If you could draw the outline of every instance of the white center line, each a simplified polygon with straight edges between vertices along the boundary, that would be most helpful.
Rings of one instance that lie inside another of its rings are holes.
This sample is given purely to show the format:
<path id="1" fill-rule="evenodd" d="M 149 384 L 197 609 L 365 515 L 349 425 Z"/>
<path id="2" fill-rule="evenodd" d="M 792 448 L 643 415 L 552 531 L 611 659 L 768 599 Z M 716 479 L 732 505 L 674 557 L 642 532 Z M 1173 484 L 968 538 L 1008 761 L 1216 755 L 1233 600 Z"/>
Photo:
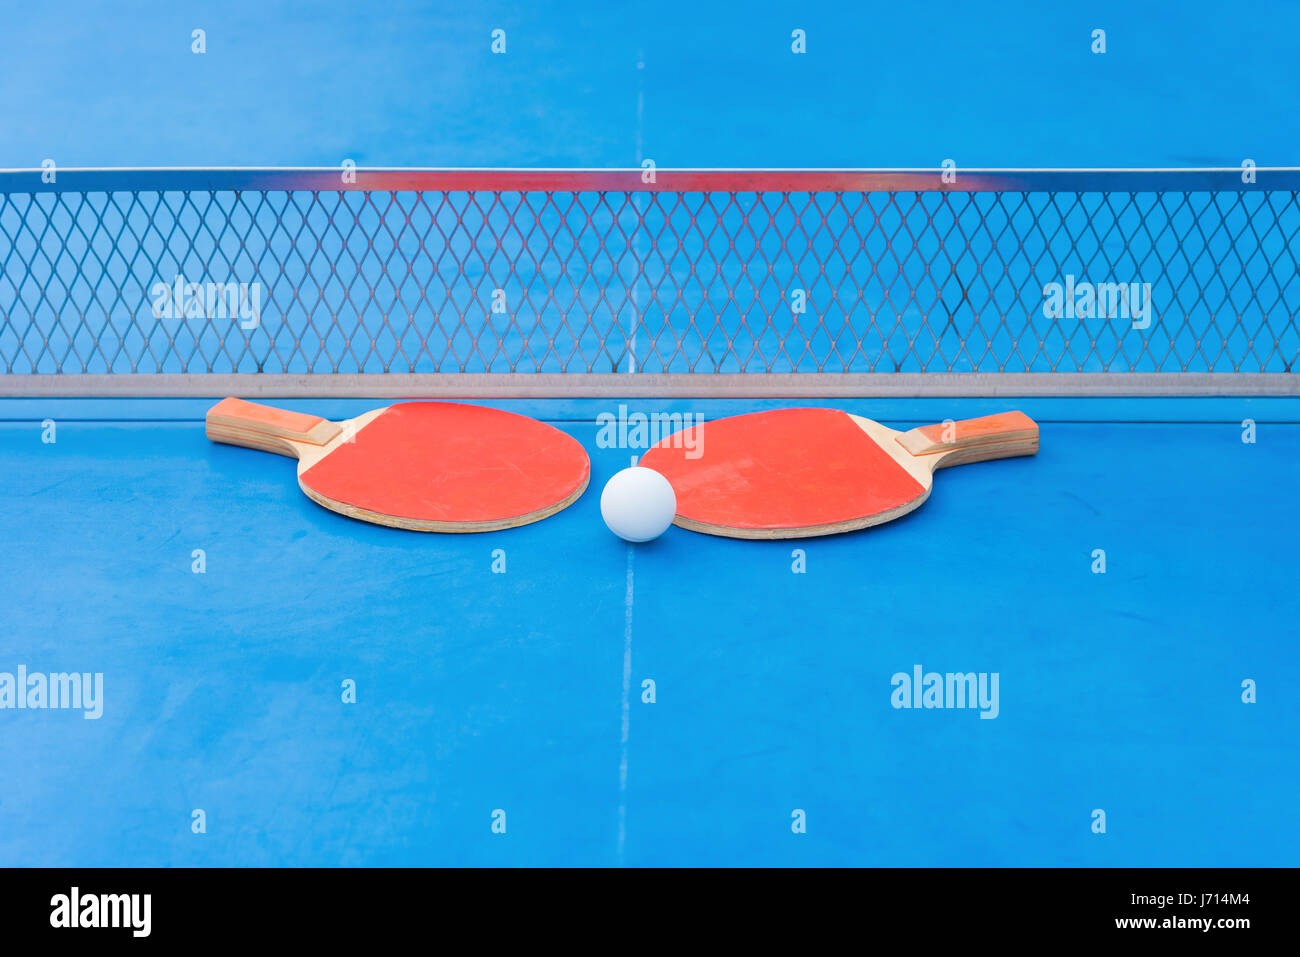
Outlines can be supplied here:
<path id="1" fill-rule="evenodd" d="M 617 858 L 619 866 L 623 866 L 626 834 L 628 762 L 630 727 L 630 704 L 634 571 L 635 546 L 628 544 L 627 549 L 624 637 L 621 713 L 621 749 L 620 754 Z"/>

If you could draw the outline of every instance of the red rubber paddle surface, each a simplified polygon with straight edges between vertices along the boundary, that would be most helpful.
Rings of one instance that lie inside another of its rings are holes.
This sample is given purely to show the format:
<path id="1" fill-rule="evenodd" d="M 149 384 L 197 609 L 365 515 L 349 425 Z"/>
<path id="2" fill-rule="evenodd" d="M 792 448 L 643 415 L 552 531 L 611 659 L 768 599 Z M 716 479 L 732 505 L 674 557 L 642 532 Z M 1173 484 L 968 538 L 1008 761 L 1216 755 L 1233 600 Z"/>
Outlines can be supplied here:
<path id="1" fill-rule="evenodd" d="M 646 451 L 639 464 L 663 473 L 676 492 L 679 517 L 723 528 L 750 529 L 786 529 L 813 528 L 881 514 L 906 504 L 925 494 L 925 489 L 845 413 L 834 409 L 790 409 L 737 416 L 704 423 L 686 431 L 688 441 L 703 453 L 699 458 L 689 458 L 690 449 L 670 447 L 683 441 L 672 436 Z"/>
<path id="2" fill-rule="evenodd" d="M 395 404 L 301 475 L 302 484 L 330 500 L 395 517 L 431 521 L 463 523 L 494 521 L 525 515 L 556 505 L 585 484 L 590 466 L 585 451 L 575 439 L 545 423 L 504 411 L 452 403 L 414 402 Z"/>

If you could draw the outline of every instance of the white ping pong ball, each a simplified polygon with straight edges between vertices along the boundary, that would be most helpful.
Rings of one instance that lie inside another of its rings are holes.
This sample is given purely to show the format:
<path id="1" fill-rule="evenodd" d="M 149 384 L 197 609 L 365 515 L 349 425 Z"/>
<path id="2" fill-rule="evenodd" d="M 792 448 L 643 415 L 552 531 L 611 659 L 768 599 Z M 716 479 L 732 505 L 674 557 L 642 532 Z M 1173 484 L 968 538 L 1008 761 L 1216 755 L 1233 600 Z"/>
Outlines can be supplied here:
<path id="1" fill-rule="evenodd" d="M 614 534 L 629 542 L 644 542 L 657 538 L 671 525 L 676 513 L 676 498 L 672 486 L 662 474 L 644 467 L 630 467 L 620 471 L 610 478 L 602 492 L 600 506 L 603 519 Z"/>

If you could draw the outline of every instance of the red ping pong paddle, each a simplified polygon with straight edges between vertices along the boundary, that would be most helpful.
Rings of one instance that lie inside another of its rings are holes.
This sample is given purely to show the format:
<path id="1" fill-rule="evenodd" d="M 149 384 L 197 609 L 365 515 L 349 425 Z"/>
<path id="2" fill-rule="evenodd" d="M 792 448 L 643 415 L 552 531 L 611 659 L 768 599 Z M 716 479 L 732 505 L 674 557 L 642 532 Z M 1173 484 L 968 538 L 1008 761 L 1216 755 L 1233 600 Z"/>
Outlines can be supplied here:
<path id="1" fill-rule="evenodd" d="M 341 514 L 381 525 L 421 531 L 474 532 L 509 528 L 544 519 L 575 501 L 587 487 L 590 469 L 586 452 L 574 438 L 544 423 L 505 411 L 458 403 L 426 402 L 397 403 L 336 424 L 319 417 L 226 398 L 211 409 L 206 416 L 206 433 L 211 440 L 298 458 L 298 480 L 303 491 L 318 504 Z"/>
<path id="2" fill-rule="evenodd" d="M 639 464 L 662 473 L 674 487 L 678 509 L 675 524 L 688 529 L 727 537 L 761 539 L 809 537 L 854 530 L 888 522 L 918 508 L 930 494 L 934 470 L 954 465 L 1037 453 L 1039 426 L 1018 411 L 898 432 L 874 421 L 833 409 L 805 408 L 752 413 L 703 423 L 663 440 L 643 454 Z"/>

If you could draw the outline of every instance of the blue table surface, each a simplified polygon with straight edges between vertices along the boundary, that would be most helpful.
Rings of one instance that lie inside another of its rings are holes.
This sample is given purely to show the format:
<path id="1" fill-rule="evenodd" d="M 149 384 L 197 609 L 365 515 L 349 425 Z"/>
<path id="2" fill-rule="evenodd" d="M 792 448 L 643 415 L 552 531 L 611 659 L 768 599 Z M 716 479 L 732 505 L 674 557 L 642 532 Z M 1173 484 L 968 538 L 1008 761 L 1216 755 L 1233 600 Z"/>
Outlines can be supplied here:
<path id="1" fill-rule="evenodd" d="M 206 442 L 202 401 L 0 399 L 0 670 L 103 672 L 106 700 L 100 720 L 60 711 L 0 711 L 0 864 L 612 864 L 1297 865 L 1296 551 L 1300 402 L 1294 399 L 1015 399 L 1044 426 L 1040 455 L 948 471 L 920 512 L 881 529 L 799 543 L 730 542 L 675 530 L 644 548 L 619 543 L 600 524 L 597 491 L 631 452 L 597 447 L 594 416 L 614 403 L 500 403 L 554 421 L 592 452 L 593 487 L 575 506 L 540 524 L 499 534 L 433 537 L 366 526 L 320 509 L 299 493 L 288 460 Z M 1294 39 L 1300 7 L 1235 18 L 1207 0 L 1162 5 L 978 4 L 783 3 L 639 5 L 489 2 L 452 8 L 422 2 L 281 4 L 235 0 L 220 7 L 52 0 L 8 19 L 0 35 L 1 166 L 221 165 L 633 167 L 939 167 L 1288 165 L 1296 159 Z M 891 708 L 891 676 L 925 670 L 999 673 L 999 714 Z M 897 426 L 994 411 L 1011 403 L 932 400 L 854 403 L 854 409 Z M 1293 325 L 1283 313 L 1247 331 L 1260 354 L 1293 356 Z M 726 414 L 759 404 L 677 401 L 630 406 Z M 367 404 L 337 400 L 284 404 L 344 418 Z M 509 53 L 491 54 L 492 30 L 506 30 Z M 807 834 L 791 834 L 793 810 L 807 812 Z M 1241 703 L 1243 681 L 1258 683 L 1258 704 Z M 805 30 L 807 54 L 791 53 L 792 30 Z M 1094 549 L 1106 550 L 1107 574 L 1092 574 Z M 1241 443 L 1246 418 L 1259 423 L 1256 443 Z M 356 681 L 357 704 L 341 703 L 343 682 Z M 41 442 L 44 419 L 57 423 L 57 443 Z M 206 812 L 206 834 L 191 832 L 194 809 Z M 805 552 L 807 573 L 791 573 L 794 549 Z M 1094 810 L 1106 812 L 1106 834 L 1091 832 Z M 492 574 L 494 550 L 505 551 L 507 573 Z"/>
<path id="2" fill-rule="evenodd" d="M 797 542 L 738 542 L 672 529 L 656 543 L 628 547 L 599 520 L 599 488 L 635 451 L 597 447 L 595 415 L 611 402 L 497 403 L 552 418 L 592 453 L 592 487 L 573 507 L 535 526 L 460 537 L 406 533 L 352 521 L 316 506 L 297 490 L 290 460 L 207 442 L 200 422 L 205 401 L 17 400 L 0 403 L 0 588 L 6 613 L 0 672 L 103 672 L 105 705 L 98 721 L 70 711 L 0 710 L 0 865 L 326 865 L 473 864 L 1296 865 L 1297 829 L 1295 586 L 1300 403 L 1290 400 L 1025 400 L 1014 403 L 1042 420 L 1040 455 L 940 472 L 932 499 L 911 517 L 865 532 Z M 999 674 L 999 711 L 894 709 L 891 676 L 919 665 L 927 671 Z M 901 427 L 942 400 L 862 401 L 847 405 Z M 1009 407 L 1000 400 L 948 400 L 934 419 Z M 696 403 L 712 415 L 778 403 Z M 1242 418 L 1257 419 L 1256 442 L 1242 443 Z M 1242 682 L 1257 683 L 1258 704 L 1242 703 Z M 796 808 L 806 813 L 807 834 L 791 833 Z M 207 833 L 191 833 L 194 809 L 205 812 Z M 334 415 L 374 403 L 330 401 Z M 1106 574 L 1093 573 L 1094 549 L 1105 549 Z M 1106 812 L 1106 834 L 1091 831 L 1095 810 Z M 55 422 L 57 442 L 41 442 L 45 419 Z M 346 681 L 356 682 L 356 704 L 341 701 Z M 496 811 L 505 811 L 506 834 L 492 832 Z"/>

